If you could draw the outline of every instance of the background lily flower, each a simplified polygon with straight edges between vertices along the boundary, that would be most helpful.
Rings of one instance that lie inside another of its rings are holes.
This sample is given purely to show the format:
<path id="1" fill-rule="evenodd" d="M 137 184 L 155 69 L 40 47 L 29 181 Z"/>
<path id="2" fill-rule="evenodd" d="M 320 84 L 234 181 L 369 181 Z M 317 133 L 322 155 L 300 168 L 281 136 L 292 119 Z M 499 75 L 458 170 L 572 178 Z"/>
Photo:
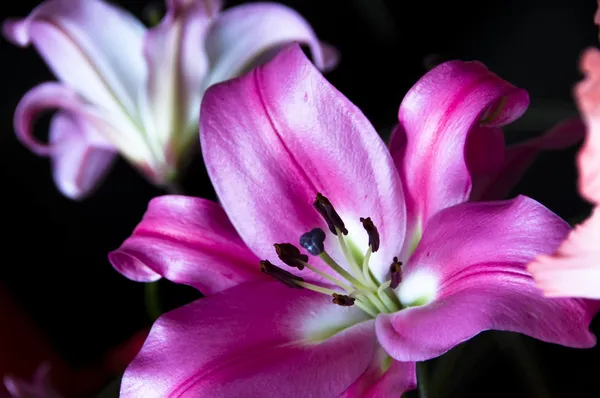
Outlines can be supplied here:
<path id="1" fill-rule="evenodd" d="M 158 26 L 148 30 L 128 12 L 101 0 L 46 0 L 25 19 L 6 21 L 3 26 L 4 36 L 19 47 L 33 44 L 60 81 L 43 83 L 29 91 L 20 102 L 14 116 L 14 125 L 18 139 L 35 153 L 52 159 L 54 181 L 63 194 L 74 199 L 84 198 L 98 185 L 119 153 L 140 170 L 150 181 L 159 186 L 168 185 L 185 162 L 185 156 L 197 139 L 198 113 L 202 95 L 210 85 L 238 75 L 285 44 L 296 41 L 308 45 L 317 66 L 323 70 L 334 67 L 338 59 L 334 49 L 319 42 L 309 24 L 293 10 L 280 4 L 260 3 L 241 5 L 222 12 L 220 0 L 166 0 L 167 13 Z M 60 110 L 51 121 L 48 145 L 33 136 L 33 122 L 40 112 L 52 108 Z"/>
<path id="2" fill-rule="evenodd" d="M 583 54 L 581 68 L 587 77 L 575 87 L 575 98 L 587 126 L 587 135 L 578 155 L 577 162 L 579 173 L 579 191 L 584 198 L 594 204 L 593 212 L 588 219 L 574 229 L 553 255 L 539 256 L 527 269 L 533 274 L 539 287 L 550 297 L 583 297 L 600 299 L 600 207 L 600 139 L 600 51 L 591 47 Z"/>
<path id="3" fill-rule="evenodd" d="M 593 310 L 586 302 L 572 299 L 548 300 L 541 296 L 524 268 L 537 252 L 550 253 L 569 231 L 567 223 L 536 202 L 523 196 L 506 202 L 468 203 L 471 181 L 465 162 L 465 141 L 489 110 L 504 97 L 504 106 L 497 108 L 495 124 L 508 123 L 521 114 L 527 105 L 527 96 L 477 63 L 447 62 L 431 71 L 417 83 L 402 102 L 400 112 L 406 150 L 390 153 L 364 115 L 325 80 L 296 45 L 247 75 L 210 88 L 202 104 L 200 134 L 204 160 L 222 206 L 208 201 L 180 196 L 154 198 L 132 237 L 108 257 L 115 268 L 134 280 L 154 280 L 162 276 L 197 287 L 210 295 L 166 314 L 155 323 L 144 346 L 124 374 L 121 396 L 187 396 L 392 397 L 416 386 L 414 362 L 435 357 L 486 329 L 518 331 L 545 341 L 577 347 L 591 347 L 596 341 L 587 329 Z M 286 263 L 285 270 L 272 263 Z"/>

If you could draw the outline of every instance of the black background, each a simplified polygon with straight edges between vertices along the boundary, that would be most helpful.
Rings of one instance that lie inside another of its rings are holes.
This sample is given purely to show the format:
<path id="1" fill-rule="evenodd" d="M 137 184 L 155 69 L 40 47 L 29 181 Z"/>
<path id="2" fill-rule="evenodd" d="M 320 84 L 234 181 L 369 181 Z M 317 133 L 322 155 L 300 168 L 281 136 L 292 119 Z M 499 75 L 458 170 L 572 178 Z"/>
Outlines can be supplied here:
<path id="1" fill-rule="evenodd" d="M 1 241 L 2 259 L 0 283 L 33 318 L 68 362 L 74 367 L 84 367 L 99 360 L 109 348 L 125 340 L 142 327 L 150 324 L 143 302 L 143 285 L 129 281 L 112 269 L 105 256 L 128 236 L 144 212 L 149 199 L 164 192 L 151 186 L 121 159 L 96 194 L 84 201 L 74 202 L 61 196 L 51 181 L 49 160 L 35 156 L 17 142 L 13 134 L 12 115 L 19 99 L 30 87 L 54 78 L 34 50 L 17 48 L 0 39 L 0 55 L 2 63 L 0 151 L 0 170 L 3 237 Z M 524 118 L 505 129 L 510 142 L 539 134 L 557 122 L 576 113 L 571 94 L 573 84 L 579 79 L 578 60 L 583 48 L 597 44 L 598 36 L 593 20 L 596 5 L 594 0 L 507 0 L 499 2 L 347 0 L 292 0 L 283 2 L 300 12 L 312 25 L 320 37 L 338 48 L 343 56 L 339 67 L 326 76 L 332 83 L 363 110 L 378 131 L 387 132 L 395 122 L 398 106 L 405 93 L 425 71 L 424 58 L 434 53 L 444 59 L 480 60 L 501 77 L 529 91 L 532 106 Z M 576 193 L 573 149 L 542 156 L 515 191 L 533 197 L 567 219 L 577 216 L 588 209 Z M 600 350 L 575 350 L 527 340 L 539 356 L 555 397 L 600 396 Z M 484 359 L 490 366 L 479 372 L 467 391 L 474 396 L 536 396 L 521 383 L 521 367 L 502 349 L 490 351 Z M 186 172 L 183 184 L 187 194 L 211 198 L 215 197 L 201 162 L 197 159 Z M 39 1 L 22 0 L 2 2 L 0 17 L 25 16 Z M 178 297 L 170 306 L 194 297 L 193 292 L 162 283 L 161 288 Z M 122 5 L 140 17 L 147 1 L 118 1 Z M 49 117 L 44 117 L 38 124 L 39 136 L 45 136 Z M 242 2 L 229 1 L 227 7 Z M 600 331 L 599 321 L 593 329 Z"/>

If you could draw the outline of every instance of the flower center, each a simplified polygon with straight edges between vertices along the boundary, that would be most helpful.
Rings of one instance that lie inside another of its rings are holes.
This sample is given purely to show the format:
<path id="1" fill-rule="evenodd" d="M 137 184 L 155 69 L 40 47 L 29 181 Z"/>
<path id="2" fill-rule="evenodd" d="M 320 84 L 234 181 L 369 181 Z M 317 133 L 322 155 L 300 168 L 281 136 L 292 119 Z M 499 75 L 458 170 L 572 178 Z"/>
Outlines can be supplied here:
<path id="1" fill-rule="evenodd" d="M 309 254 L 320 258 L 337 276 L 333 276 L 309 264 L 309 256 L 301 253 L 297 247 L 289 243 L 274 244 L 279 259 L 287 265 L 301 271 L 305 269 L 319 275 L 330 283 L 328 287 L 306 282 L 303 278 L 276 266 L 267 260 L 261 261 L 261 271 L 294 288 L 304 288 L 331 296 L 333 303 L 342 306 L 350 306 L 355 305 L 374 318 L 379 313 L 391 313 L 400 310 L 402 306 L 393 290 L 400 285 L 402 273 L 402 263 L 395 257 L 390 266 L 389 280 L 379 283 L 373 276 L 369 267 L 370 256 L 380 248 L 380 234 L 370 217 L 359 219 L 368 236 L 368 248 L 362 257 L 354 254 L 355 249 L 346 236 L 348 232 L 343 221 L 329 200 L 319 192 L 313 206 L 326 222 L 330 232 L 337 237 L 337 243 L 340 247 L 348 267 L 344 268 L 329 255 L 325 248 L 325 241 L 327 234 L 319 227 L 303 234 L 299 239 L 299 243 Z"/>

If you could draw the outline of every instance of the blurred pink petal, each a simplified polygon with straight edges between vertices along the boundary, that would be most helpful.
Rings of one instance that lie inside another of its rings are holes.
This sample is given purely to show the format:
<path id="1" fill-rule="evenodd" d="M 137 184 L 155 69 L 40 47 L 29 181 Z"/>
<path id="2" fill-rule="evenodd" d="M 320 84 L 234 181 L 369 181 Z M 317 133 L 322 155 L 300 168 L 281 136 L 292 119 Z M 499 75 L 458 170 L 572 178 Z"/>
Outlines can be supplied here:
<path id="1" fill-rule="evenodd" d="M 600 229 L 600 214 L 598 208 L 600 204 L 600 52 L 596 49 L 589 49 L 582 55 L 581 68 L 586 75 L 585 79 L 575 87 L 575 94 L 580 111 L 587 126 L 587 135 L 578 155 L 577 162 L 579 173 L 579 188 L 581 195 L 595 205 L 592 215 L 585 221 L 576 227 L 552 256 L 540 256 L 527 268 L 533 275 L 538 285 L 548 297 L 582 297 L 600 299 Z"/>
<path id="2" fill-rule="evenodd" d="M 575 91 L 577 102 L 588 128 L 588 133 L 579 154 L 577 161 L 580 175 L 579 184 L 579 188 L 583 197 L 596 205 L 600 205 L 600 51 L 593 49 L 589 49 L 582 55 L 581 68 L 586 75 L 586 79 L 579 83 L 576 87 Z"/>
<path id="3" fill-rule="evenodd" d="M 535 276 L 538 287 L 542 289 L 548 297 L 584 297 L 594 299 L 600 299 L 600 290 L 598 286 L 600 282 L 600 248 L 598 244 L 600 240 L 600 211 L 597 207 L 591 216 L 584 222 L 576 227 L 554 255 L 550 256 L 538 256 L 535 262 L 528 266 L 528 270 Z"/>

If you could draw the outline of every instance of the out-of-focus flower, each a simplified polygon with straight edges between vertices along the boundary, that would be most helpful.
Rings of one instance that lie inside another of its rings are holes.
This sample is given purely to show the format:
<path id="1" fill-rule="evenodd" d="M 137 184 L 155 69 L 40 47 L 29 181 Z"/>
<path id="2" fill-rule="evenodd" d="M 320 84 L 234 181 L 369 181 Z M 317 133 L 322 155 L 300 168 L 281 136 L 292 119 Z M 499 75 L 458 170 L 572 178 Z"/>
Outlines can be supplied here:
<path id="1" fill-rule="evenodd" d="M 35 373 L 31 382 L 24 381 L 11 376 L 4 376 L 4 385 L 13 398 L 61 398 L 61 395 L 55 391 L 50 382 L 49 376 L 50 368 L 49 363 L 45 363 L 40 365 Z"/>
<path id="2" fill-rule="evenodd" d="M 197 141 L 198 115 L 203 93 L 210 85 L 233 77 L 271 56 L 282 46 L 291 42 L 300 42 L 308 45 L 316 65 L 324 71 L 334 67 L 337 61 L 337 54 L 334 49 L 319 42 L 309 24 L 293 10 L 277 3 L 260 3 L 241 5 L 221 12 L 220 0 L 166 0 L 167 14 L 157 26 L 149 29 L 127 12 L 102 0 L 46 0 L 25 19 L 5 21 L 3 28 L 4 36 L 18 46 L 34 45 L 60 81 L 43 83 L 29 91 L 20 102 L 14 116 L 15 129 L 19 140 L 35 153 L 52 159 L 54 180 L 62 193 L 73 199 L 84 198 L 100 183 L 118 152 L 134 165 L 153 183 L 160 186 L 169 185 L 186 162 L 186 156 Z M 33 135 L 33 122 L 39 113 L 50 108 L 59 110 L 51 122 L 48 145 L 39 141 Z"/>
<path id="3" fill-rule="evenodd" d="M 575 95 L 578 106 L 587 126 L 587 135 L 578 155 L 577 162 L 579 173 L 579 190 L 582 196 L 596 206 L 589 218 L 574 229 L 553 255 L 540 255 L 528 268 L 535 278 L 537 284 L 547 296 L 558 297 L 582 297 L 600 299 L 600 108 L 600 51 L 592 47 L 583 54 L 581 68 L 586 75 L 585 79 L 575 87 Z"/>
<path id="4" fill-rule="evenodd" d="M 120 394 L 124 397 L 201 396 L 322 397 L 393 397 L 415 386 L 415 362 L 436 357 L 482 331 L 492 329 L 521 332 L 545 341 L 578 347 L 590 347 L 596 343 L 587 326 L 595 310 L 582 300 L 549 300 L 540 295 L 524 265 L 538 253 L 551 253 L 570 230 L 567 223 L 533 200 L 523 197 L 508 201 L 468 203 L 472 182 L 465 154 L 466 138 L 482 125 L 490 127 L 509 123 L 525 111 L 528 95 L 491 73 L 481 63 L 447 62 L 430 71 L 409 92 L 400 106 L 398 129 L 391 154 L 363 114 L 323 78 L 296 45 L 245 76 L 210 88 L 202 102 L 200 136 L 206 166 L 222 205 L 181 195 L 155 198 L 131 238 L 109 256 L 113 266 L 132 279 L 148 281 L 164 277 L 196 287 L 209 296 L 163 315 L 154 325 L 142 349 L 125 373 Z M 275 258 L 289 266 L 286 271 L 264 258 Z"/>

